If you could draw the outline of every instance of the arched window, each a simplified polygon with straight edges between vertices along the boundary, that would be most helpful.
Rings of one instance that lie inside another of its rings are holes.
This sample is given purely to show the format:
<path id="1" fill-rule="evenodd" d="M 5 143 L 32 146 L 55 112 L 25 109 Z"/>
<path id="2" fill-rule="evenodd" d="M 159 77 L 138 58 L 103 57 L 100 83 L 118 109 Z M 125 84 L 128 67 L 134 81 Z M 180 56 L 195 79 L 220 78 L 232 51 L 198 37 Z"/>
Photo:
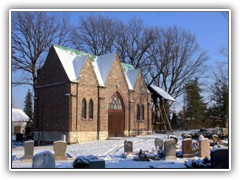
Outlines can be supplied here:
<path id="1" fill-rule="evenodd" d="M 122 104 L 118 94 L 116 92 L 112 97 L 109 104 L 109 109 L 114 110 L 122 110 Z"/>
<path id="2" fill-rule="evenodd" d="M 93 101 L 94 100 L 90 99 L 89 104 L 89 119 L 93 119 L 93 107 L 94 109 L 93 105 Z"/>
<path id="3" fill-rule="evenodd" d="M 141 111 L 142 115 L 141 113 L 142 120 L 144 120 L 144 105 L 142 104 L 141 108 L 142 106 Z"/>
<path id="4" fill-rule="evenodd" d="M 137 104 L 137 121 L 140 121 L 140 106 L 141 105 Z"/>
<path id="5" fill-rule="evenodd" d="M 86 119 L 86 109 L 87 103 L 86 105 L 86 101 L 85 97 L 82 101 L 82 119 Z"/>

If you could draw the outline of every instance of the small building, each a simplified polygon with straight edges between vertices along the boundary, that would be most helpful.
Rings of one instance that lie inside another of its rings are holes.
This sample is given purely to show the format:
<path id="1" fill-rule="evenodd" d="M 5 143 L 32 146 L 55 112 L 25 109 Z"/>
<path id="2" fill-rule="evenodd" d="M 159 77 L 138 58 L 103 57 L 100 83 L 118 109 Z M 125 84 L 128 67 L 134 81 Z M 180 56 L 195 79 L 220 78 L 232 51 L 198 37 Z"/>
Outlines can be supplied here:
<path id="1" fill-rule="evenodd" d="M 148 90 L 141 72 L 139 69 L 135 69 L 129 64 L 121 63 L 117 53 L 112 53 L 100 56 L 96 56 L 81 52 L 57 45 L 53 45 L 50 49 L 44 65 L 38 72 L 38 79 L 35 91 L 34 114 L 34 140 L 42 142 L 52 142 L 60 139 L 63 134 L 66 135 L 67 143 L 73 143 L 92 140 L 103 140 L 110 137 L 123 136 L 131 136 L 152 133 L 151 93 Z"/>
<path id="2" fill-rule="evenodd" d="M 24 128 L 26 124 L 29 119 L 29 117 L 20 109 L 12 108 L 12 134 L 15 135 L 18 133 L 23 133 Z"/>

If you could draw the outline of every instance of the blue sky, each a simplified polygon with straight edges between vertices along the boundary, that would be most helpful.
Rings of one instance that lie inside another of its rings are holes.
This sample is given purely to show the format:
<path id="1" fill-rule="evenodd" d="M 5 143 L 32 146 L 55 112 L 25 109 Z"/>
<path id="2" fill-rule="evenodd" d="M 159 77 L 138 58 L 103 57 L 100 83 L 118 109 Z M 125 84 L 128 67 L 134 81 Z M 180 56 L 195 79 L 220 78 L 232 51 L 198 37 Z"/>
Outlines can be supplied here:
<path id="1" fill-rule="evenodd" d="M 73 24 L 78 22 L 79 16 L 102 15 L 118 19 L 127 22 L 133 17 L 136 17 L 142 19 L 144 23 L 148 26 L 168 27 L 173 26 L 181 27 L 185 30 L 190 32 L 196 36 L 196 39 L 202 49 L 207 51 L 209 58 L 207 64 L 210 66 L 214 66 L 219 61 L 223 60 L 223 57 L 219 53 L 219 48 L 228 46 L 228 23 L 227 19 L 223 16 L 222 12 L 207 11 L 177 12 L 158 12 L 160 11 L 152 12 L 123 12 L 63 12 L 71 16 Z M 20 108 L 24 108 L 24 98 L 26 94 L 29 87 L 25 86 L 12 88 L 12 95 L 14 106 Z M 180 97 L 175 104 L 175 106 L 178 110 L 182 103 Z"/>

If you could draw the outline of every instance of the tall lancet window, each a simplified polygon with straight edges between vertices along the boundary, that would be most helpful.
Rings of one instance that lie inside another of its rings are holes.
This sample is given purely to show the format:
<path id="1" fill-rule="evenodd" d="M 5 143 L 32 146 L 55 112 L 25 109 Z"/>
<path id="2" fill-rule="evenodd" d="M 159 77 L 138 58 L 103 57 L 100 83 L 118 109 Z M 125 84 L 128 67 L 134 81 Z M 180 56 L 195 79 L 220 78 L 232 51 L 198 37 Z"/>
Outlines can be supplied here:
<path id="1" fill-rule="evenodd" d="M 87 103 L 86 105 L 86 101 L 85 97 L 82 101 L 82 119 L 86 119 L 86 112 L 87 108 L 86 110 Z"/>
<path id="2" fill-rule="evenodd" d="M 93 119 L 93 110 L 94 106 L 93 101 L 94 100 L 90 99 L 89 104 L 89 119 Z"/>

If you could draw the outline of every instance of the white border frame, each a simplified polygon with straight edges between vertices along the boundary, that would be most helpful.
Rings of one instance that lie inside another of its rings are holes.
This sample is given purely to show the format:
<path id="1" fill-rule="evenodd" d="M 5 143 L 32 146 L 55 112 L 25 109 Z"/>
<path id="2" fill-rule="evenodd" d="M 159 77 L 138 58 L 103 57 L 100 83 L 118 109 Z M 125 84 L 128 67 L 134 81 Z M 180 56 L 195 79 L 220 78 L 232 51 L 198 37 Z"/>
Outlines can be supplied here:
<path id="1" fill-rule="evenodd" d="M 229 12 L 228 23 L 228 33 L 229 31 L 228 40 L 228 65 L 229 73 L 228 71 L 229 89 L 229 144 L 229 169 L 22 169 L 18 169 L 12 168 L 12 163 L 11 159 L 12 151 L 11 146 L 12 148 L 11 141 L 12 141 L 11 136 L 11 116 L 12 118 L 11 109 L 12 108 L 9 104 L 9 161 L 9 170 L 12 171 L 68 171 L 82 171 L 86 172 L 91 171 L 159 171 L 182 171 L 180 172 L 193 171 L 198 172 L 202 171 L 206 172 L 207 171 L 231 171 L 231 154 L 232 150 L 231 143 L 231 133 L 232 135 L 231 126 L 231 96 L 232 98 L 231 89 L 231 53 L 231 49 L 232 51 L 231 44 L 231 10 L 229 9 L 10 9 L 9 12 L 9 62 L 11 62 L 11 28 L 12 30 L 11 23 L 11 12 L 18 11 L 33 11 L 37 12 L 38 11 L 61 12 L 90 12 L 88 11 L 97 12 L 104 12 L 108 11 L 117 12 L 139 12 L 137 11 L 146 12 L 152 12 L 156 11 L 169 12 L 212 12 L 228 11 Z M 9 77 L 10 81 L 12 78 L 11 73 L 11 63 L 9 63 Z M 11 98 L 12 94 L 10 92 L 9 94 L 9 103 L 11 103 Z M 9 89 L 12 93 L 12 86 L 10 82 L 9 85 Z"/>

